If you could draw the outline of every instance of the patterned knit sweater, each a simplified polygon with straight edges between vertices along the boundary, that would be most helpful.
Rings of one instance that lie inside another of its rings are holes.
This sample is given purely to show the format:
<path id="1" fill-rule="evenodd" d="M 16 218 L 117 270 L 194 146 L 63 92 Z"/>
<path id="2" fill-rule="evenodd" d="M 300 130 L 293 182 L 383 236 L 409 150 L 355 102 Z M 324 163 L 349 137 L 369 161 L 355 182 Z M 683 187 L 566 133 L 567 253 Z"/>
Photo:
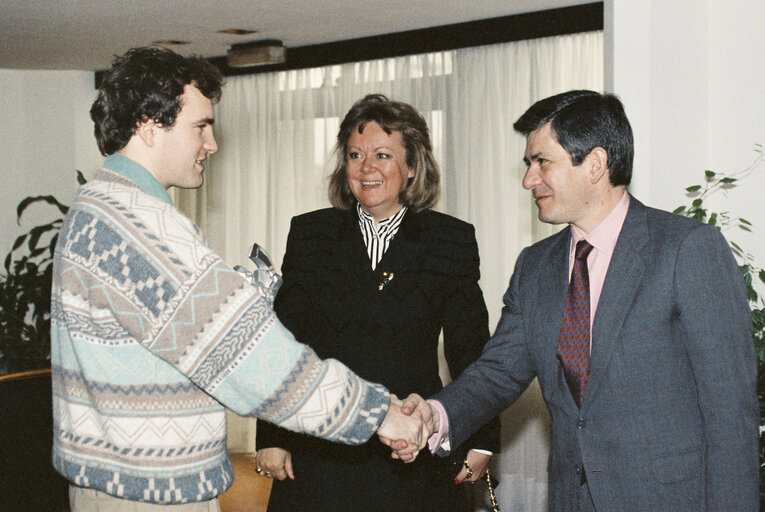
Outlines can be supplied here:
<path id="1" fill-rule="evenodd" d="M 211 499 L 231 486 L 234 474 L 226 449 L 225 405 L 238 413 L 257 417 L 297 431 L 348 444 L 359 444 L 370 438 L 383 420 L 390 400 L 386 388 L 362 380 L 336 360 L 321 361 L 311 349 L 297 342 L 279 322 L 269 304 L 253 286 L 209 249 L 199 229 L 176 208 L 149 193 L 119 173 L 103 168 L 81 189 L 62 226 L 56 250 L 52 296 L 52 346 L 54 434 L 53 463 L 57 470 L 76 485 L 93 488 L 126 499 L 171 505 Z"/>

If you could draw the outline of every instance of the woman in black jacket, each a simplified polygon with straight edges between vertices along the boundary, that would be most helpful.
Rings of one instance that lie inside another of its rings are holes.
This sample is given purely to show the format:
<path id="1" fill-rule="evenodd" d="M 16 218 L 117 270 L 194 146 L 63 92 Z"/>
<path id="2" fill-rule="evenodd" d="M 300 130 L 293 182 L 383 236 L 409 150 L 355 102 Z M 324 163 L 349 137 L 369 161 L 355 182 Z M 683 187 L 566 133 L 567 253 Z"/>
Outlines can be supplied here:
<path id="1" fill-rule="evenodd" d="M 322 358 L 337 358 L 366 379 L 384 384 L 400 398 L 415 392 L 427 397 L 441 388 L 437 351 L 441 330 L 444 335 L 444 351 L 451 375 L 455 376 L 479 356 L 489 335 L 487 312 L 479 284 L 479 260 L 473 225 L 429 209 L 438 201 L 440 179 L 425 120 L 412 106 L 372 94 L 355 103 L 341 124 L 337 141 L 337 164 L 328 189 L 333 207 L 293 217 L 282 268 L 284 281 L 274 304 L 280 320 L 302 341 L 313 347 Z M 416 511 L 461 512 L 467 509 L 465 492 L 454 484 L 480 479 L 499 442 L 499 422 L 495 419 L 467 442 L 455 464 L 424 452 L 410 465 L 391 460 L 390 449 L 375 439 L 360 447 L 341 446 L 284 430 L 260 421 L 257 432 L 257 466 L 262 473 L 275 478 L 269 505 L 270 512 L 289 511 Z M 461 459 L 466 457 L 473 471 L 469 478 Z"/>

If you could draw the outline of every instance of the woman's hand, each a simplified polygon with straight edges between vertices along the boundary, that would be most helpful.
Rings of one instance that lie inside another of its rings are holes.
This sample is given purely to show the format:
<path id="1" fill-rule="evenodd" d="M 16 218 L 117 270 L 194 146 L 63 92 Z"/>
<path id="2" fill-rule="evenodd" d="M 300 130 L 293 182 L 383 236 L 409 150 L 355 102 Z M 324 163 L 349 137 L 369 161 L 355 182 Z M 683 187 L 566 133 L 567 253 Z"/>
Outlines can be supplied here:
<path id="1" fill-rule="evenodd" d="M 472 474 L 469 476 L 468 468 L 463 465 L 462 469 L 455 479 L 455 485 L 466 481 L 472 483 L 478 480 L 484 476 L 488 464 L 491 459 L 491 455 L 473 450 L 469 450 L 466 457 L 469 465 L 472 470 Z"/>
<path id="2" fill-rule="evenodd" d="M 283 480 L 288 477 L 293 481 L 295 478 L 292 465 L 290 452 L 275 446 L 274 448 L 265 448 L 257 451 L 256 456 L 256 472 L 261 475 L 271 478 L 275 478 L 279 480 Z"/>

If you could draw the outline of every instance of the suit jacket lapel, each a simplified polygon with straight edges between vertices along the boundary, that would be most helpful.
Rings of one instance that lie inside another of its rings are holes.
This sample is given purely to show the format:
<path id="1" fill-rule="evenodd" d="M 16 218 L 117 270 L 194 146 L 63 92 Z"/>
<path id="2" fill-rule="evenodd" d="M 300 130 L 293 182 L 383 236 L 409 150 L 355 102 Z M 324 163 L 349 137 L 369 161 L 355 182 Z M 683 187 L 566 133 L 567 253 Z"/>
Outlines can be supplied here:
<path id="1" fill-rule="evenodd" d="M 351 315 L 358 315 L 358 321 L 362 321 L 365 309 L 355 306 L 364 299 L 359 299 L 359 293 L 366 288 L 363 283 L 373 279 L 371 270 L 359 229 L 357 217 L 354 208 L 346 211 L 340 211 L 341 222 L 327 226 L 326 236 L 313 242 L 317 244 L 319 262 L 316 266 L 316 287 L 322 286 L 329 287 L 331 294 L 330 305 L 345 304 Z M 339 315 L 327 314 L 326 318 L 337 331 L 347 319 Z"/>
<path id="2" fill-rule="evenodd" d="M 648 232 L 645 206 L 630 196 L 630 206 L 617 242 L 605 279 L 592 329 L 591 372 L 581 409 L 586 410 L 604 379 L 607 368 L 625 318 L 632 306 L 634 297 L 640 285 L 645 267 L 641 251 L 648 241 Z"/>
<path id="3" fill-rule="evenodd" d="M 342 272 L 337 275 L 345 275 L 354 280 L 358 280 L 362 276 L 371 272 L 368 256 L 365 249 L 358 224 L 358 219 L 354 208 L 343 212 L 343 219 L 336 239 L 328 241 L 328 248 L 331 252 L 332 256 L 331 261 L 333 261 L 337 267 L 341 267 Z M 368 268 L 369 272 L 365 272 Z"/>
<path id="4" fill-rule="evenodd" d="M 377 280 L 374 291 L 381 305 L 380 314 L 387 314 L 388 309 L 395 310 L 390 302 L 397 302 L 409 295 L 414 287 L 418 286 L 422 277 L 423 256 L 425 242 L 424 237 L 426 229 L 426 212 L 415 213 L 409 209 L 404 217 L 398 231 L 392 240 L 386 252 L 376 268 L 375 275 Z M 377 289 L 377 284 L 383 281 L 383 272 L 394 272 L 394 279 L 382 290 Z"/>
<path id="5" fill-rule="evenodd" d="M 424 213 L 416 213 L 410 210 L 405 215 L 399 228 L 388 249 L 379 263 L 376 270 L 380 275 L 385 271 L 390 272 L 402 272 L 408 269 L 418 261 L 418 257 L 423 249 L 422 237 L 421 237 L 424 226 Z"/>
<path id="6" fill-rule="evenodd" d="M 577 407 L 566 383 L 563 368 L 557 357 L 557 347 L 568 285 L 569 281 L 568 256 L 571 236 L 570 228 L 566 228 L 556 242 L 551 248 L 549 258 L 550 264 L 542 266 L 541 275 L 538 281 L 540 292 L 537 309 L 543 316 L 536 323 L 540 330 L 540 339 L 544 341 L 545 379 L 553 388 L 558 390 L 559 403 L 573 414 L 577 414 Z"/>

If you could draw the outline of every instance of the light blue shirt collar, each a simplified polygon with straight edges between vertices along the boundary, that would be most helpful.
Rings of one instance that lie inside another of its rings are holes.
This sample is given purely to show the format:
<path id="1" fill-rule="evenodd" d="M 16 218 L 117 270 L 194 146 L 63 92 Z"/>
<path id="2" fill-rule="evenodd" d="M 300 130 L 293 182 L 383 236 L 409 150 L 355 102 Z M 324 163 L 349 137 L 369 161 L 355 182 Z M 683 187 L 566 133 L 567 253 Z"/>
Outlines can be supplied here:
<path id="1" fill-rule="evenodd" d="M 133 160 L 119 153 L 115 153 L 108 156 L 104 162 L 103 167 L 117 173 L 135 183 L 145 192 L 169 204 L 173 204 L 170 197 L 165 189 L 148 170 Z"/>

